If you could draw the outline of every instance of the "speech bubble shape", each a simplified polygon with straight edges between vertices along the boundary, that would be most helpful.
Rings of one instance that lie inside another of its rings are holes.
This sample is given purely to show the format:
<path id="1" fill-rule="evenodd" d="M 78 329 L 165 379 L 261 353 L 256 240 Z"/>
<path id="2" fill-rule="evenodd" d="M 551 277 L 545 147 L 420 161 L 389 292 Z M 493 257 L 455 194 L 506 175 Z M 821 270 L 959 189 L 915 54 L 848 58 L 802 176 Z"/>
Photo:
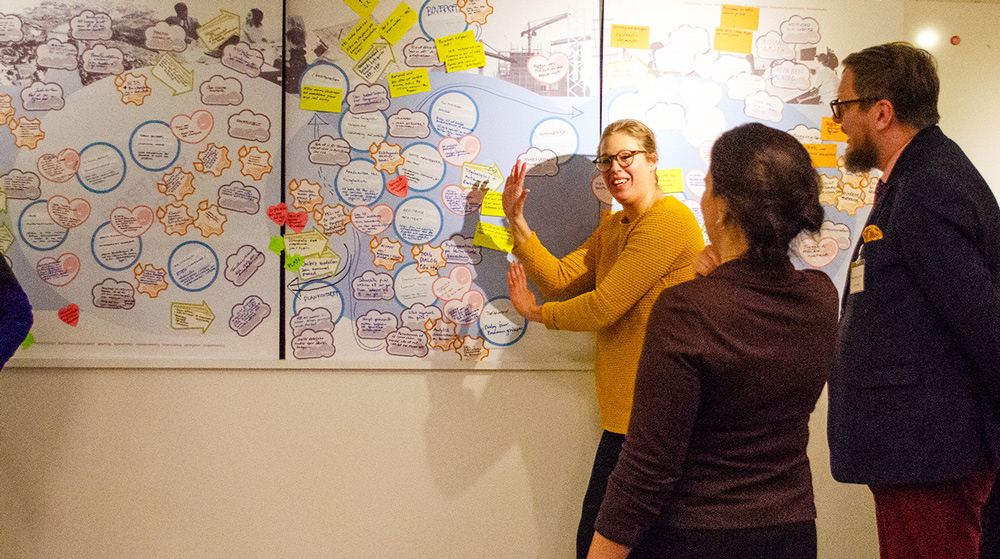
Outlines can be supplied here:
<path id="1" fill-rule="evenodd" d="M 237 180 L 219 187 L 217 192 L 218 198 L 218 206 L 223 209 L 254 215 L 259 212 L 261 195 L 260 191 L 255 187 Z"/>
<path id="2" fill-rule="evenodd" d="M 379 84 L 370 85 L 362 83 L 349 92 L 347 96 L 347 101 L 350 112 L 356 114 L 362 114 L 388 110 L 390 106 L 389 94 L 387 89 L 383 86 Z"/>
<path id="3" fill-rule="evenodd" d="M 820 26 L 817 20 L 813 18 L 804 18 L 798 15 L 794 15 L 780 25 L 781 39 L 785 42 L 791 44 L 815 44 L 820 42 L 821 38 L 820 31 Z"/>
<path id="4" fill-rule="evenodd" d="M 684 107 L 679 104 L 658 102 L 648 109 L 645 114 L 645 121 L 650 128 L 657 131 L 683 130 L 687 124 Z"/>
<path id="5" fill-rule="evenodd" d="M 296 359 L 307 359 L 328 358 L 334 356 L 336 351 L 332 334 L 328 332 L 317 332 L 307 329 L 299 335 L 294 337 L 291 343 L 293 355 Z"/>
<path id="6" fill-rule="evenodd" d="M 388 274 L 369 271 L 365 271 L 362 275 L 355 278 L 351 281 L 353 295 L 355 299 L 368 301 L 387 300 L 391 300 L 396 296 L 393 287 L 393 278 Z"/>
<path id="7" fill-rule="evenodd" d="M 232 309 L 228 327 L 244 338 L 258 326 L 270 315 L 271 309 L 258 295 L 250 295 L 240 304 L 235 305 Z"/>
<path id="8" fill-rule="evenodd" d="M 206 105 L 221 106 L 234 106 L 242 104 L 244 98 L 242 84 L 239 79 L 226 77 L 217 74 L 201 84 L 199 88 L 202 103 Z"/>
<path id="9" fill-rule="evenodd" d="M 430 135 L 429 118 L 427 114 L 419 111 L 415 112 L 405 108 L 398 111 L 398 112 L 388 117 L 389 133 L 390 136 L 401 138 L 426 138 Z"/>
<path id="10" fill-rule="evenodd" d="M 222 65 L 253 78 L 260 76 L 264 61 L 263 53 L 259 50 L 255 49 L 245 42 L 241 42 L 235 45 L 226 45 L 223 50 L 223 54 L 221 60 Z"/>
<path id="11" fill-rule="evenodd" d="M 426 330 L 425 326 L 427 322 L 434 322 L 442 318 L 441 310 L 436 306 L 419 303 L 415 303 L 403 311 L 400 316 L 401 321 L 403 326 L 415 331 Z"/>
<path id="12" fill-rule="evenodd" d="M 791 61 L 783 61 L 769 69 L 767 74 L 770 78 L 771 83 L 776 87 L 804 91 L 809 89 L 811 85 L 810 72 L 808 66 Z"/>
<path id="13" fill-rule="evenodd" d="M 159 51 L 166 51 L 183 52 L 186 48 L 186 31 L 181 26 L 169 24 L 165 21 L 159 21 L 154 25 L 146 28 L 144 33 L 146 48 Z"/>
<path id="14" fill-rule="evenodd" d="M 197 160 L 193 163 L 194 169 L 202 173 L 211 174 L 216 177 L 221 177 L 224 171 L 231 167 L 231 161 L 228 156 L 229 152 L 228 148 L 224 146 L 220 147 L 213 143 L 211 143 L 202 151 L 198 153 Z"/>
<path id="15" fill-rule="evenodd" d="M 6 193 L 8 199 L 13 200 L 37 200 L 41 195 L 39 176 L 32 172 L 25 172 L 18 169 L 11 169 L 11 171 L 3 175 L 0 175 L 0 190 Z"/>
<path id="16" fill-rule="evenodd" d="M 111 18 L 107 13 L 85 10 L 70 20 L 70 36 L 75 39 L 90 40 L 108 40 L 112 39 L 112 22 Z"/>
<path id="17" fill-rule="evenodd" d="M 387 346 L 386 351 L 391 355 L 407 357 L 425 357 L 429 351 L 427 334 L 421 331 L 413 331 L 407 328 L 403 327 L 398 330 L 388 335 L 386 339 Z"/>
<path id="18" fill-rule="evenodd" d="M 228 120 L 228 135 L 233 138 L 258 142 L 267 142 L 270 138 L 270 119 L 265 115 L 256 113 L 248 109 L 245 109 L 231 116 Z"/>
<path id="19" fill-rule="evenodd" d="M 23 35 L 22 22 L 16 15 L 5 15 L 0 12 L 0 42 L 21 42 Z"/>
<path id="20" fill-rule="evenodd" d="M 124 54 L 120 49 L 107 47 L 102 44 L 98 44 L 86 51 L 82 54 L 83 68 L 86 72 L 101 74 L 120 74 L 125 71 L 124 62 Z"/>
<path id="21" fill-rule="evenodd" d="M 331 312 L 325 308 L 318 308 L 304 307 L 290 319 L 289 324 L 292 330 L 293 337 L 301 336 L 304 331 L 309 330 L 316 332 L 327 332 L 332 333 L 335 328 Z"/>
<path id="22" fill-rule="evenodd" d="M 744 112 L 749 117 L 761 120 L 765 120 L 777 123 L 782 119 L 782 110 L 784 105 L 780 98 L 770 95 L 765 91 L 761 91 L 746 97 Z"/>
<path id="23" fill-rule="evenodd" d="M 243 245 L 237 251 L 226 258 L 224 274 L 225 279 L 238 287 L 244 285 L 264 264 L 266 260 L 265 255 L 260 251 L 250 245 Z"/>
<path id="24" fill-rule="evenodd" d="M 727 80 L 727 94 L 730 99 L 742 100 L 749 96 L 766 88 L 766 82 L 763 77 L 747 73 L 741 73 Z"/>
<path id="25" fill-rule="evenodd" d="M 442 243 L 442 248 L 445 259 L 450 264 L 463 264 L 478 265 L 482 260 L 482 247 L 476 246 L 471 237 L 464 237 L 463 235 L 456 233 Z"/>
<path id="26" fill-rule="evenodd" d="M 28 111 L 37 111 L 60 110 L 65 106 L 65 101 L 62 87 L 56 83 L 48 83 L 39 81 L 35 81 L 21 91 L 21 98 L 23 108 Z"/>
<path id="27" fill-rule="evenodd" d="M 107 278 L 92 288 L 92 302 L 95 307 L 107 309 L 120 310 L 127 310 L 132 309 L 135 305 L 135 291 L 133 287 L 130 283 L 117 281 L 112 278 Z"/>
<path id="28" fill-rule="evenodd" d="M 355 326 L 357 336 L 362 339 L 375 339 L 382 340 L 387 338 L 391 333 L 395 332 L 398 325 L 398 320 L 396 316 L 391 313 L 383 313 L 377 310 L 373 309 L 356 319 Z"/>
<path id="29" fill-rule="evenodd" d="M 334 166 L 342 166 L 347 165 L 350 161 L 351 146 L 346 140 L 339 138 L 334 138 L 328 135 L 324 135 L 319 138 L 310 142 L 308 146 L 309 161 L 314 164 Z"/>
<path id="30" fill-rule="evenodd" d="M 795 49 L 794 45 L 786 43 L 779 32 L 772 30 L 758 37 L 755 42 L 755 56 L 761 59 L 780 60 L 794 60 L 796 55 Z"/>
<path id="31" fill-rule="evenodd" d="M 527 165 L 526 174 L 529 176 L 554 176 L 558 174 L 559 168 L 557 163 L 558 157 L 554 151 L 550 150 L 544 150 L 532 147 L 525 152 L 519 155 L 517 159 Z"/>
<path id="32" fill-rule="evenodd" d="M 417 37 L 411 42 L 405 45 L 403 49 L 403 55 L 406 66 L 411 68 L 444 66 L 444 62 L 439 60 L 436 47 L 433 41 L 422 37 Z"/>

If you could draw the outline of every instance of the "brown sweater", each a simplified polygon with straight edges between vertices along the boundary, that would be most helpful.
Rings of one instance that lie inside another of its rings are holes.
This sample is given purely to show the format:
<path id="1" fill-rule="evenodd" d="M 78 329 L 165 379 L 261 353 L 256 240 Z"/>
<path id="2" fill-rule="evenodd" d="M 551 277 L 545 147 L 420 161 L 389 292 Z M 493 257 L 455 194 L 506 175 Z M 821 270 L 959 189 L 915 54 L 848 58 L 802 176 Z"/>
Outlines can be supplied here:
<path id="1" fill-rule="evenodd" d="M 828 276 L 815 270 L 796 271 L 787 260 L 782 266 L 767 268 L 739 259 L 723 264 L 708 276 L 666 289 L 653 307 L 638 370 L 633 411 L 621 457 L 611 478 L 596 526 L 603 537 L 633 547 L 648 527 L 658 524 L 687 529 L 731 529 L 780 525 L 816 518 L 807 452 L 809 418 L 831 369 L 837 327 L 838 295 Z"/>

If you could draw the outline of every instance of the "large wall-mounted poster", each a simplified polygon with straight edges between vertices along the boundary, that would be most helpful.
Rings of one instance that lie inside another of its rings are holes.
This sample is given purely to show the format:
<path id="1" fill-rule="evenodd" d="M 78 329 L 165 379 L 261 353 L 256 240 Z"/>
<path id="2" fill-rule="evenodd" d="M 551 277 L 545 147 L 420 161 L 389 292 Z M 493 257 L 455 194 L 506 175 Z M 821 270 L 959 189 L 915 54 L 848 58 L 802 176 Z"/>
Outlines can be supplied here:
<path id="1" fill-rule="evenodd" d="M 650 0 L 609 0 L 605 1 L 604 117 L 607 121 L 630 116 L 645 121 L 656 131 L 661 157 L 661 183 L 689 205 L 701 222 L 699 200 L 704 191 L 712 144 L 721 132 L 751 120 L 792 133 L 808 148 L 822 181 L 821 201 L 828 216 L 818 236 L 802 236 L 792 244 L 793 259 L 799 267 L 821 268 L 839 282 L 847 268 L 850 252 L 873 202 L 876 176 L 848 173 L 841 162 L 847 139 L 832 122 L 829 102 L 837 97 L 841 59 L 855 50 L 901 37 L 902 5 L 901 1 L 824 3 L 808 0 L 783 0 L 762 5 Z"/>
<path id="2" fill-rule="evenodd" d="M 530 162 L 527 218 L 544 244 L 558 256 L 569 252 L 589 236 L 607 205 L 592 184 L 596 173 L 591 162 L 599 135 L 599 3 L 595 0 L 548 3 L 506 0 L 349 1 L 332 5 L 293 0 L 288 3 L 286 66 L 286 207 L 274 210 L 287 220 L 285 238 L 286 284 L 287 358 L 393 367 L 590 366 L 592 353 L 589 335 L 547 331 L 542 325 L 526 323 L 511 307 L 506 282 L 510 244 L 499 200 L 505 178 L 518 158 Z"/>
<path id="3" fill-rule="evenodd" d="M 241 2 L 84 1 L 67 3 L 6 0 L 0 10 L 0 250 L 9 258 L 35 309 L 34 345 L 20 355 L 43 358 L 169 358 L 174 365 L 184 358 L 278 358 L 278 256 L 267 249 L 278 229 L 265 214 L 280 198 L 281 82 L 282 3 L 274 0 L 246 4 Z"/>

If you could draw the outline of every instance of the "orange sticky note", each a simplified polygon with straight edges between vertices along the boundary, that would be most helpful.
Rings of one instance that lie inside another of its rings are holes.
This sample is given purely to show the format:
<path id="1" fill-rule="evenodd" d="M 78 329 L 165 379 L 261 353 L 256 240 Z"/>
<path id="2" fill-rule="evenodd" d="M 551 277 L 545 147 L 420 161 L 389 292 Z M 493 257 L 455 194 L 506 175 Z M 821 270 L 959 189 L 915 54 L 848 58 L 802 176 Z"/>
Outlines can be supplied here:
<path id="1" fill-rule="evenodd" d="M 757 31 L 759 23 L 759 8 L 733 5 L 723 5 L 721 19 L 720 27 L 753 31 Z"/>
<path id="2" fill-rule="evenodd" d="M 841 126 L 831 117 L 822 117 L 821 136 L 821 140 L 825 141 L 846 142 L 848 139 L 847 135 L 843 132 Z"/>
<path id="3" fill-rule="evenodd" d="M 640 26 L 612 24 L 610 30 L 610 46 L 614 48 L 649 49 L 649 27 Z"/>
<path id="4" fill-rule="evenodd" d="M 803 144 L 811 158 L 813 167 L 822 168 L 833 168 L 837 167 L 837 144 Z"/>
<path id="5" fill-rule="evenodd" d="M 753 32 L 744 30 L 716 27 L 713 46 L 715 50 L 740 54 L 750 54 L 752 45 Z"/>

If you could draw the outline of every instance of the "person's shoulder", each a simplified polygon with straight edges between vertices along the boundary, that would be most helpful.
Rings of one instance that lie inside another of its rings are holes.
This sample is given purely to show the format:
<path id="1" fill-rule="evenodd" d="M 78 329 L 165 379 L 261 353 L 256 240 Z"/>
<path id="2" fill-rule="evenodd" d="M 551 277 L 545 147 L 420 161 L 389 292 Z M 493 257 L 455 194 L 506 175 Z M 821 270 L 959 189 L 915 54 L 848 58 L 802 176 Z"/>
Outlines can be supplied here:
<path id="1" fill-rule="evenodd" d="M 839 302 L 840 298 L 837 288 L 829 275 L 821 271 L 813 269 L 805 269 L 796 271 L 800 276 L 803 289 L 814 296 L 822 302 L 831 305 L 835 308 L 839 308 Z"/>

